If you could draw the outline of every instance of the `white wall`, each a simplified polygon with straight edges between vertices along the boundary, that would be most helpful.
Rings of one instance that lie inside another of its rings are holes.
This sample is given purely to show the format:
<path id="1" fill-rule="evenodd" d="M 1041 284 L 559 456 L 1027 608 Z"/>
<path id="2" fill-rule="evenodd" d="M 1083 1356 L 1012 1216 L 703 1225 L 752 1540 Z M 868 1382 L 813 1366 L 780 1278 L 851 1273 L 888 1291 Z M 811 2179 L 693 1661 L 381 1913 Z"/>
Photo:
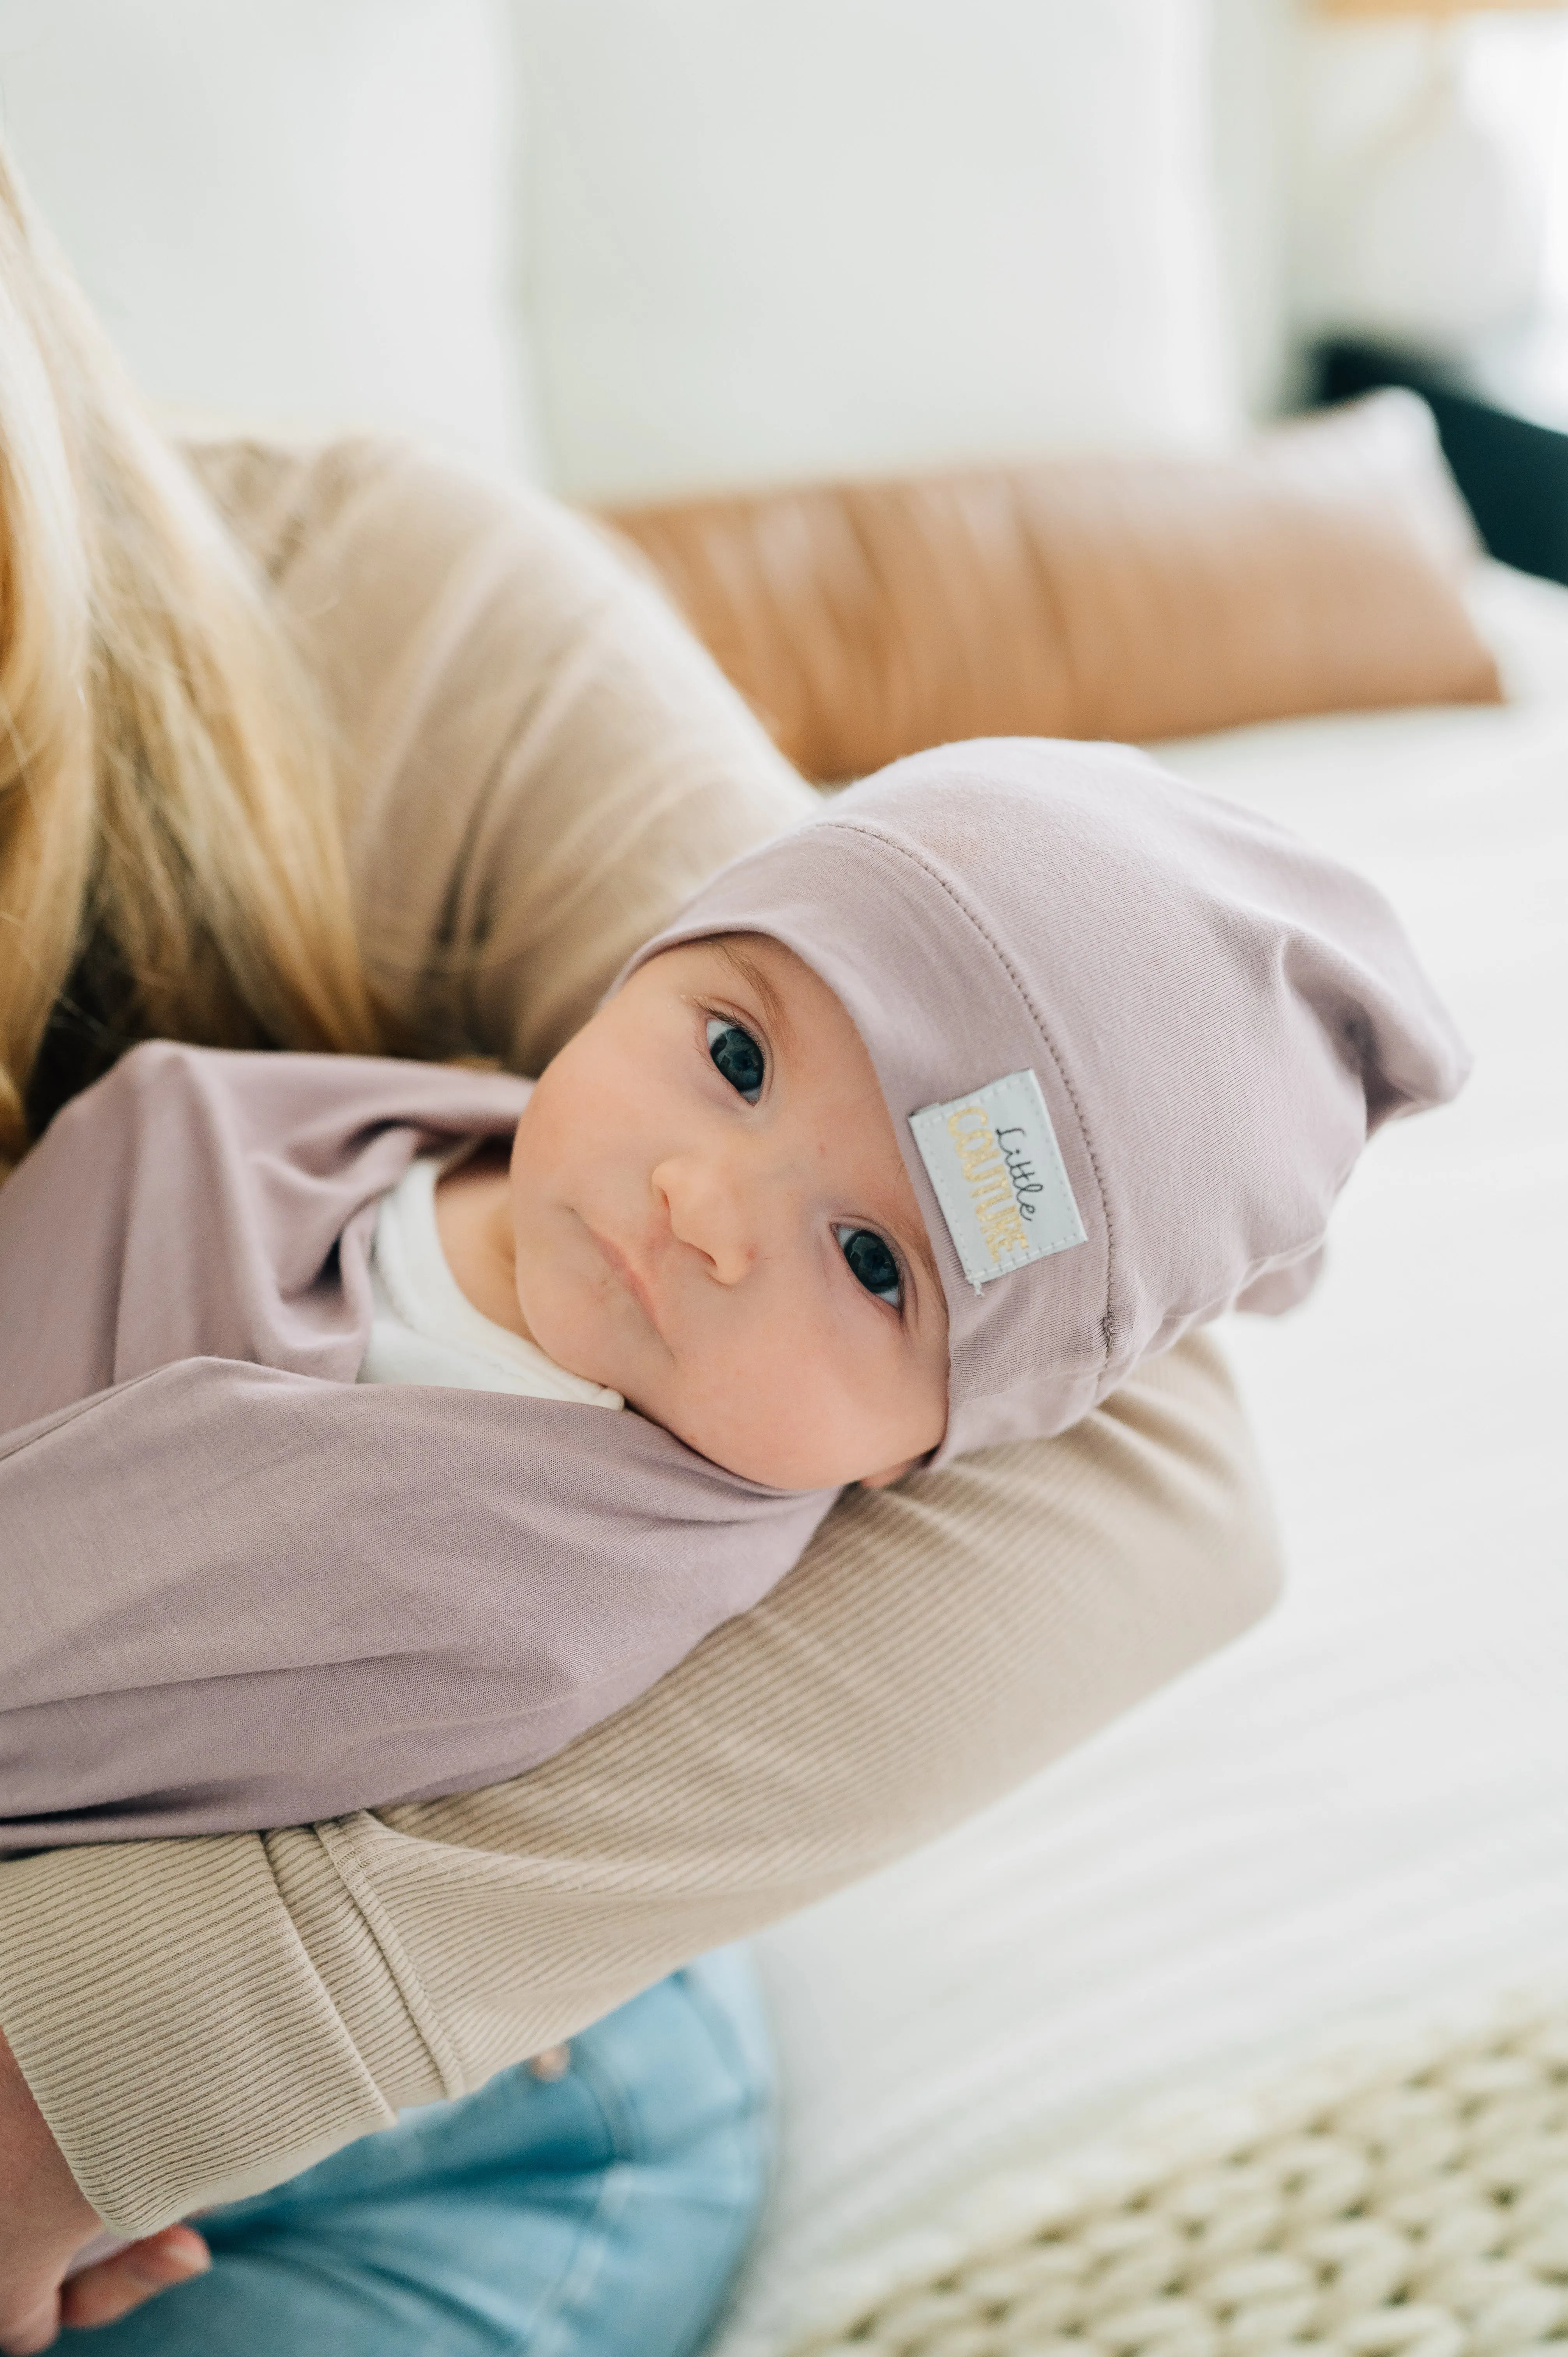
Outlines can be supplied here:
<path id="1" fill-rule="evenodd" d="M 1294 60 L 1294 0 L 1213 0 L 1210 124 L 1229 358 L 1239 401 L 1250 418 L 1267 418 L 1283 407 L 1294 386 L 1290 292 L 1287 284 L 1290 151 L 1286 135 Z"/>
<path id="2" fill-rule="evenodd" d="M 1208 0 L 517 0 L 528 130 L 529 296 L 542 409 L 557 481 L 573 495 L 623 498 L 1024 455 L 1043 449 L 1213 440 L 1233 423 L 1210 179 Z"/>
<path id="3" fill-rule="evenodd" d="M 1212 436 L 1239 411 L 1267 414 L 1288 381 L 1287 213 L 1310 230 L 1358 103 L 1292 37 L 1297 0 L 0 0 L 0 113 L 26 171 L 109 325 L 156 395 L 331 430 L 360 423 L 413 428 L 489 463 L 521 464 L 570 490 L 610 495 L 1073 446 Z M 1486 28 L 1496 50 L 1542 38 L 1540 21 Z M 1568 141 L 1559 141 L 1565 222 L 1555 253 L 1568 296 Z"/>
<path id="4" fill-rule="evenodd" d="M 530 432 L 519 353 L 506 308 L 511 226 L 510 39 L 503 0 L 0 0 L 0 117 L 36 197 L 146 388 L 161 399 L 334 427 L 362 423 L 416 430 L 489 462 L 527 456 Z"/>

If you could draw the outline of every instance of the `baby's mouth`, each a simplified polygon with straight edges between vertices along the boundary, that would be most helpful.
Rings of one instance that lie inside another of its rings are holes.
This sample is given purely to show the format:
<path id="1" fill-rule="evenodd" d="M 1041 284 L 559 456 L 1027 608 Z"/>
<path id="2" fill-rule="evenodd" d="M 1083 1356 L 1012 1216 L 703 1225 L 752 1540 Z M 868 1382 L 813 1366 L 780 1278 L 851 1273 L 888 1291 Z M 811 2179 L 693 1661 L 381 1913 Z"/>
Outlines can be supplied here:
<path id="1" fill-rule="evenodd" d="M 623 1251 L 585 1221 L 584 1224 L 587 1233 L 607 1265 L 625 1291 L 632 1297 L 655 1331 L 660 1331 L 650 1288 L 646 1280 Z"/>

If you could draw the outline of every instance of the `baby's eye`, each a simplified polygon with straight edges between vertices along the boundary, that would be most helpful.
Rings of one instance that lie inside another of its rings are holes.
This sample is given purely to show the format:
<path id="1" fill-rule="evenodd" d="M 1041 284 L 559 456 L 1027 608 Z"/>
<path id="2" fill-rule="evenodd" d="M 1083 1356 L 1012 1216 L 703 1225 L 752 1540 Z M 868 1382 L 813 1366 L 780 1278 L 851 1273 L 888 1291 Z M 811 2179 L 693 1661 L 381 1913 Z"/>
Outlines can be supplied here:
<path id="1" fill-rule="evenodd" d="M 736 1024 L 711 1016 L 706 1022 L 706 1037 L 710 1055 L 718 1071 L 753 1105 L 758 1101 L 766 1072 L 764 1051 L 749 1033 Z"/>
<path id="2" fill-rule="evenodd" d="M 897 1259 L 886 1242 L 872 1231 L 841 1224 L 835 1228 L 835 1234 L 853 1275 L 866 1290 L 897 1308 L 902 1307 L 902 1286 Z"/>

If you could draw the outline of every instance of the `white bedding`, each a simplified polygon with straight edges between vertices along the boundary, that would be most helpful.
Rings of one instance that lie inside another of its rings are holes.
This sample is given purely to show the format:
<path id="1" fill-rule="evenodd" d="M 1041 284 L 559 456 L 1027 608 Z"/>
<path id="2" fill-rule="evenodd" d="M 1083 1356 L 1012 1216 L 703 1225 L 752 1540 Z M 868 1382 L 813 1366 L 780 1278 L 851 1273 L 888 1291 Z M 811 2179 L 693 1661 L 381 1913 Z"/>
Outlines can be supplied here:
<path id="1" fill-rule="evenodd" d="M 1475 596 L 1517 697 L 1509 706 L 1275 724 L 1165 748 L 1186 775 L 1271 812 L 1365 867 L 1396 899 L 1478 1056 L 1476 1075 L 1457 1108 L 1386 1133 L 1346 1195 L 1319 1297 L 1294 1319 L 1234 1321 L 1228 1337 L 1276 1481 L 1293 1577 L 1287 1601 L 1268 1625 L 958 1835 L 772 1932 L 758 1944 L 782 2049 L 786 2123 L 777 2197 L 720 2352 L 736 2357 L 775 2348 L 831 2274 L 993 2172 L 1071 2147 L 1171 2087 L 1312 2045 L 1381 2008 L 1410 2009 L 1568 1959 L 1568 1611 L 1562 1337 L 1568 1308 L 1568 593 L 1488 567 Z"/>

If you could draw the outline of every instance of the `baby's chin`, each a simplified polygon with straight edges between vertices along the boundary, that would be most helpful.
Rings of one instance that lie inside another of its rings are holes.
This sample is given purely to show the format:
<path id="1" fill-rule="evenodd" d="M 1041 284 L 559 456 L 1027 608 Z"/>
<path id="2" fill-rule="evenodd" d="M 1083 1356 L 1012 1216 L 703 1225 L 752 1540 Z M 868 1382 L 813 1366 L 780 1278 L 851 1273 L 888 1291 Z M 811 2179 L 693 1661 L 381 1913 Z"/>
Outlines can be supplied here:
<path id="1" fill-rule="evenodd" d="M 520 1273 L 517 1289 L 520 1310 L 530 1340 L 548 1359 L 570 1375 L 626 1394 L 626 1383 L 619 1378 L 625 1371 L 615 1364 L 615 1354 L 606 1347 L 606 1337 L 595 1331 L 595 1320 L 585 1313 L 582 1306 L 562 1302 L 557 1286 L 528 1287 Z"/>

